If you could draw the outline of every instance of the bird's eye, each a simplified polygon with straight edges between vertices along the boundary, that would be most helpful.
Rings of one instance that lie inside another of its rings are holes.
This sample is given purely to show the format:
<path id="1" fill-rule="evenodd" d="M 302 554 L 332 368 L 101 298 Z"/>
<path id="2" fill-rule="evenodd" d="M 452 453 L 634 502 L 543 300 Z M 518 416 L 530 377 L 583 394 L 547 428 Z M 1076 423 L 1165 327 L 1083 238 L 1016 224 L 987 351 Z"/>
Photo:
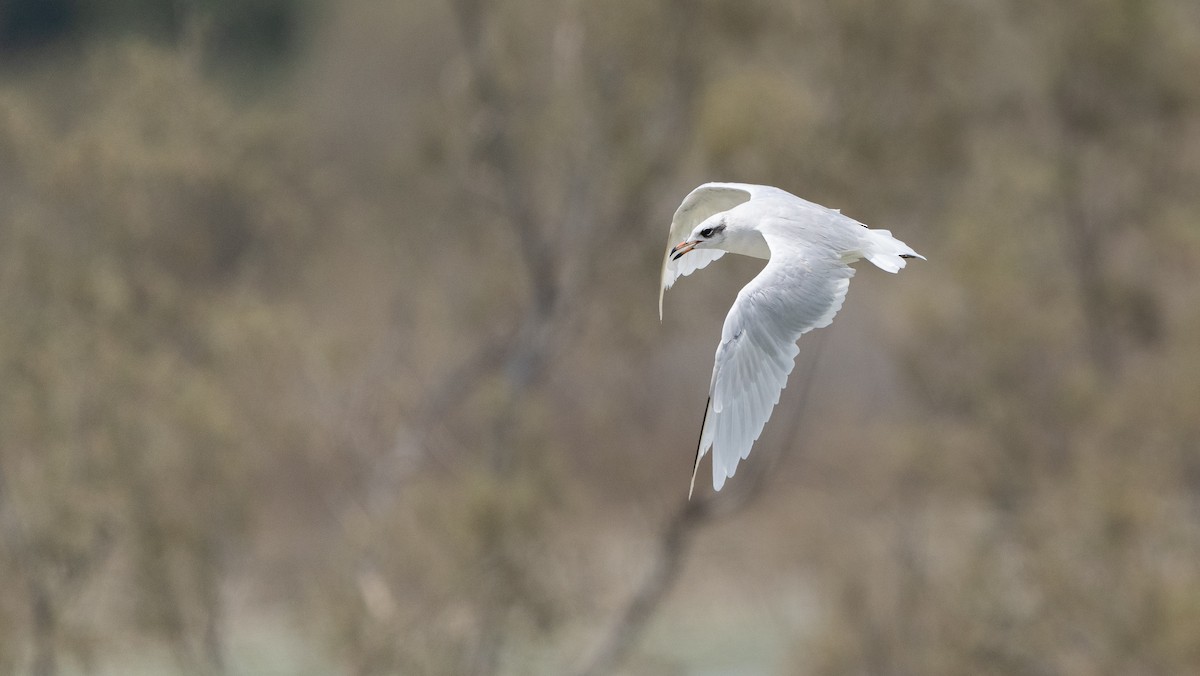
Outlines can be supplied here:
<path id="1" fill-rule="evenodd" d="M 705 238 L 711 238 L 714 233 L 714 228 L 706 228 L 700 231 L 700 235 Z"/>

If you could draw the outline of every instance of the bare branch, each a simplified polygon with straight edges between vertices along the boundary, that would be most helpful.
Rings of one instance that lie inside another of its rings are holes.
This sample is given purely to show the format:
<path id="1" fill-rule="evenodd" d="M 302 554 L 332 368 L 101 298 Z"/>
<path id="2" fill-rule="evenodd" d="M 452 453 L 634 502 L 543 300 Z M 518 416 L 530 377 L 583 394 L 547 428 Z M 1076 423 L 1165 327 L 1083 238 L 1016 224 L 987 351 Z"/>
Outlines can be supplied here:
<path id="1" fill-rule="evenodd" d="M 681 502 L 659 536 L 657 551 L 649 572 L 634 592 L 589 663 L 575 674 L 579 676 L 601 676 L 613 672 L 631 653 L 666 596 L 678 581 L 693 537 L 698 530 L 710 523 L 732 515 L 749 506 L 764 494 L 768 476 L 772 474 L 784 456 L 796 446 L 818 363 L 828 331 L 818 333 L 804 372 L 800 378 L 802 384 L 797 408 L 783 442 L 756 454 L 756 462 L 746 464 L 746 469 L 720 499 L 712 493 Z"/>
<path id="2" fill-rule="evenodd" d="M 474 95 L 480 107 L 487 114 L 487 122 L 475 148 L 481 161 L 499 181 L 506 218 L 518 239 L 519 249 L 530 278 L 535 308 L 547 314 L 553 306 L 556 296 L 558 271 L 551 247 L 542 229 L 524 184 L 525 177 L 519 166 L 516 145 L 509 131 L 511 117 L 509 105 L 484 44 L 484 28 L 485 20 L 483 4 L 475 0 L 455 0 L 452 4 L 462 38 Z"/>

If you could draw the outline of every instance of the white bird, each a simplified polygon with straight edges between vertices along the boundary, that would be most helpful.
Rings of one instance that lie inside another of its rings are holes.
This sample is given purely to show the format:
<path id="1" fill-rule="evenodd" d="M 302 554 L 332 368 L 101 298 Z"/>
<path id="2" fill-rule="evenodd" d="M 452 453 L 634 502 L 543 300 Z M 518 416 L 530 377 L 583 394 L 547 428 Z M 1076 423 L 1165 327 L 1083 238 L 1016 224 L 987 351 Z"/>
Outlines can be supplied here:
<path id="1" fill-rule="evenodd" d="M 807 201 L 776 187 L 735 183 L 705 183 L 688 194 L 674 214 L 662 270 L 659 307 L 661 321 L 663 293 L 680 277 L 701 269 L 727 252 L 768 259 L 767 265 L 739 293 L 724 322 L 715 362 L 689 492 L 690 498 L 701 459 L 712 448 L 713 488 L 719 491 L 736 470 L 739 460 L 747 458 L 779 398 L 799 350 L 795 342 L 806 332 L 829 325 L 842 305 L 854 270 L 850 264 L 864 258 L 885 271 L 895 273 L 905 266 L 908 258 L 925 258 L 884 230 L 874 230 L 836 211 Z"/>

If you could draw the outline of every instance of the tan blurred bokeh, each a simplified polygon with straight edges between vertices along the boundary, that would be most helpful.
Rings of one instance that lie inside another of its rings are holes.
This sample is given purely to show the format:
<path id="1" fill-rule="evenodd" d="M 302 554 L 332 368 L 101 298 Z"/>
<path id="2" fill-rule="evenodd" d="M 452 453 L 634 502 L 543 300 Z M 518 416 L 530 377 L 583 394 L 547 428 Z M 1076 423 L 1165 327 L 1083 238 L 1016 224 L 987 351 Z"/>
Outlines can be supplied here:
<path id="1" fill-rule="evenodd" d="M 1200 673 L 1200 194 L 1200 6 L 1192 0 L 683 1 L 178 2 L 23 1 L 0 6 L 0 674 L 61 674 L 1167 674 Z M 896 276 L 861 268 L 838 321 L 803 339 L 796 372 L 754 453 L 724 492 L 683 501 L 722 316 L 760 262 L 727 258 L 671 289 L 659 324 L 656 287 L 670 214 L 687 191 L 708 179 L 771 183 L 894 233 L 926 256 Z"/>

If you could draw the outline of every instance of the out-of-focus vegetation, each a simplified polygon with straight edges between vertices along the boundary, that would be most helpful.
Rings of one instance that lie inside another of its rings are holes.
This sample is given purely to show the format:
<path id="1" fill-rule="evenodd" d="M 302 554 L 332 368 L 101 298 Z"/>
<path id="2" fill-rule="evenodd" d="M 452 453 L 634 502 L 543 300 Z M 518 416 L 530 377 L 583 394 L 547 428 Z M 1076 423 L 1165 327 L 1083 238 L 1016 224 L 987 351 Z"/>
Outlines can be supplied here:
<path id="1" fill-rule="evenodd" d="M 173 673 L 560 674 L 606 665 L 628 673 L 1177 674 L 1200 672 L 1200 251 L 1200 10 L 1192 0 L 701 2 L 131 2 L 53 1 L 0 4 L 0 673 L 121 673 L 139 664 Z M 661 326 L 654 305 L 663 237 L 678 199 L 705 179 L 772 183 L 895 232 L 929 258 L 896 277 L 863 269 L 837 323 L 801 344 L 801 366 L 749 464 L 778 458 L 757 502 L 685 538 L 660 530 L 683 498 L 720 319 L 757 263 L 726 259 L 671 291 Z M 625 660 L 592 660 L 662 551 L 681 557 L 678 579 Z"/>

